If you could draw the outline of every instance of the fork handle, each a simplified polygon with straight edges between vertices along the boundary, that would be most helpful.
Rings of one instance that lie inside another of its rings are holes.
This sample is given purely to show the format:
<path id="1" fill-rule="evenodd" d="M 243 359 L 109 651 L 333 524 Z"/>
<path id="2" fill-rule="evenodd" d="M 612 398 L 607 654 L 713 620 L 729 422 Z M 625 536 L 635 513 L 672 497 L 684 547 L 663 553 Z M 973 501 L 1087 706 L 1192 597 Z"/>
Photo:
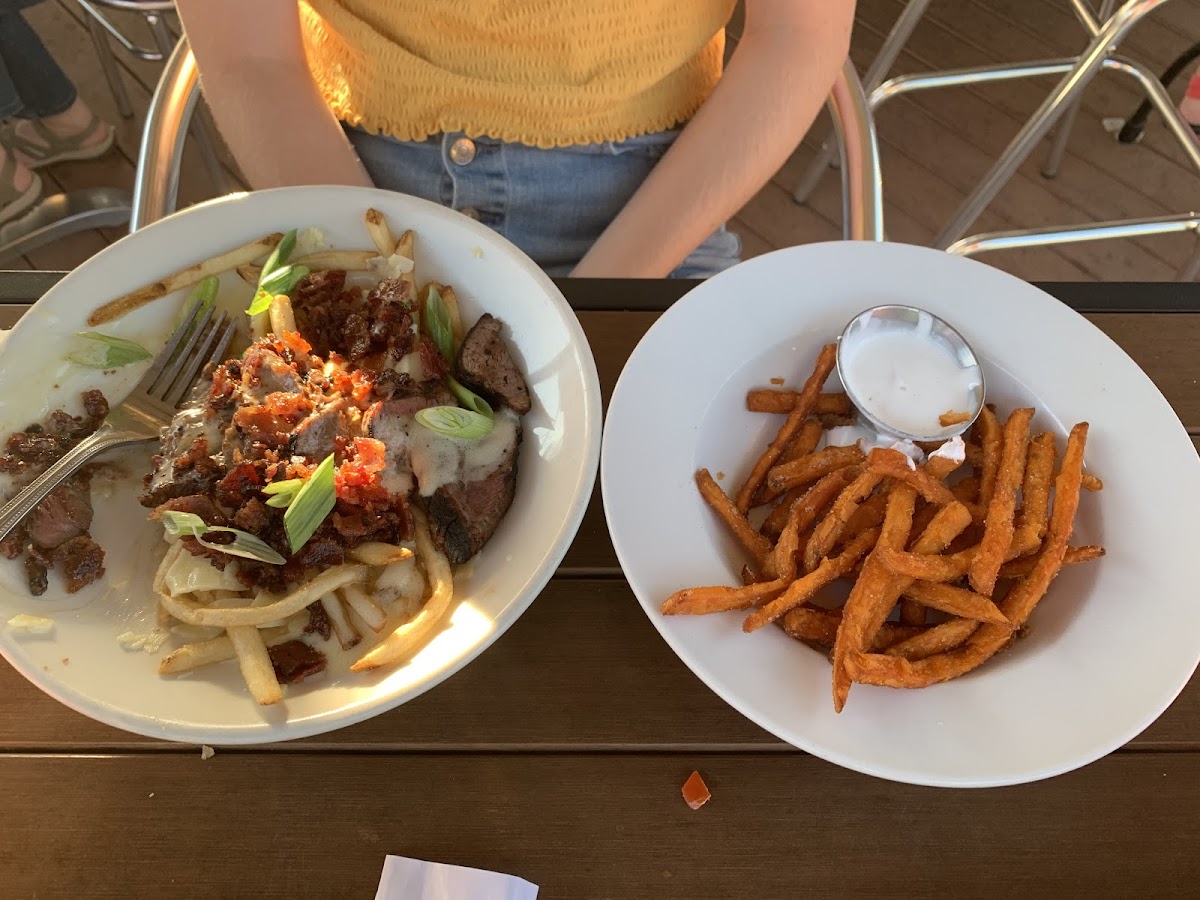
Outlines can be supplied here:
<path id="1" fill-rule="evenodd" d="M 5 539 L 28 514 L 57 487 L 91 458 L 104 451 L 122 445 L 156 439 L 132 432 L 117 429 L 105 422 L 96 431 L 70 450 L 59 460 L 53 464 L 0 509 L 0 540 Z"/>

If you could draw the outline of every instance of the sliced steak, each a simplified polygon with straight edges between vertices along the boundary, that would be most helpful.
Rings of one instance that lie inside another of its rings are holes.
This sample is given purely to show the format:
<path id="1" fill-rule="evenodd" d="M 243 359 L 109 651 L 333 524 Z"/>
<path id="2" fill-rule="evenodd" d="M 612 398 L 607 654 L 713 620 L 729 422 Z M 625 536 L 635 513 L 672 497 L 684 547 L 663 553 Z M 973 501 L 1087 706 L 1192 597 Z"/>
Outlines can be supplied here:
<path id="1" fill-rule="evenodd" d="M 31 546 L 24 560 L 25 569 L 27 581 L 31 594 L 35 596 L 40 596 L 46 591 L 48 584 L 48 568 L 45 561 L 35 552 L 35 548 Z"/>
<path id="2" fill-rule="evenodd" d="M 103 576 L 105 572 L 103 565 L 105 554 L 102 548 L 86 535 L 81 535 L 58 547 L 54 552 L 55 559 L 60 564 L 62 572 L 66 580 L 68 593 L 74 593 Z"/>
<path id="3" fill-rule="evenodd" d="M 325 669 L 327 662 L 325 655 L 302 641 L 292 640 L 269 648 L 268 652 L 274 668 L 277 679 L 284 684 L 294 684 Z"/>
<path id="4" fill-rule="evenodd" d="M 93 517 L 88 479 L 75 476 L 51 492 L 30 514 L 26 522 L 26 528 L 30 541 L 46 550 L 51 550 L 87 532 Z"/>
<path id="5" fill-rule="evenodd" d="M 228 524 L 226 517 L 210 497 L 204 493 L 171 499 L 158 506 L 157 511 L 169 511 L 194 514 L 200 517 L 207 525 L 216 526 L 224 526 Z"/>
<path id="6" fill-rule="evenodd" d="M 460 348 L 456 366 L 460 382 L 493 402 L 501 402 L 519 414 L 526 414 L 531 408 L 530 396 L 524 377 L 515 363 L 503 338 L 501 321 L 486 312 L 467 333 Z"/>
<path id="7" fill-rule="evenodd" d="M 341 413 L 343 404 L 331 406 L 310 415 L 298 425 L 292 437 L 293 453 L 305 457 L 309 462 L 318 463 L 336 450 L 336 442 L 339 437 L 344 437 L 346 432 Z"/>
<path id="8" fill-rule="evenodd" d="M 508 510 L 515 493 L 521 432 L 518 421 L 498 464 L 481 477 L 441 487 L 423 500 L 434 541 L 446 554 L 452 564 L 462 564 L 475 555 L 489 540 Z"/>

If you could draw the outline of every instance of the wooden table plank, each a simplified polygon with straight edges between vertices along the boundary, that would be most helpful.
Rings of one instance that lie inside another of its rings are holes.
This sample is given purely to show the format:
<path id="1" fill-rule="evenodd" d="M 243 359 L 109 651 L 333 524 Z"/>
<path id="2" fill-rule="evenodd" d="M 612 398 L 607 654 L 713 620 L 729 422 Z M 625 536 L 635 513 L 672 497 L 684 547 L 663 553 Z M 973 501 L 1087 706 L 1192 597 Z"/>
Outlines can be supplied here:
<path id="1" fill-rule="evenodd" d="M 52 898 L 370 897 L 387 853 L 510 872 L 540 884 L 542 898 L 699 898 L 938 896 L 1182 896 L 1200 875 L 1200 755 L 1146 753 L 1113 757 L 1052 781 L 988 791 L 951 791 L 899 785 L 861 776 L 800 754 L 766 758 L 749 755 L 416 755 L 345 756 L 218 753 L 216 757 L 0 758 L 0 784 L 9 822 L 0 852 L 0 880 L 6 896 Z M 681 801 L 680 784 L 697 765 L 715 794 L 707 806 L 694 812 Z"/>
<path id="2" fill-rule="evenodd" d="M 345 729 L 289 745 L 379 750 L 480 749 L 500 747 L 530 749 L 635 750 L 651 747 L 709 752 L 720 749 L 784 750 L 785 745 L 738 714 L 700 682 L 666 646 L 625 583 L 618 580 L 572 580 L 556 578 L 520 620 L 484 654 L 446 682 L 400 708 Z M 0 750 L 78 751 L 88 747 L 125 748 L 153 743 L 86 719 L 43 694 L 6 664 L 0 664 L 0 692 L 6 714 L 0 718 Z M 1161 718 L 1129 746 L 1136 748 L 1200 749 L 1200 675 Z M 824 682 L 814 688 L 828 692 Z"/>

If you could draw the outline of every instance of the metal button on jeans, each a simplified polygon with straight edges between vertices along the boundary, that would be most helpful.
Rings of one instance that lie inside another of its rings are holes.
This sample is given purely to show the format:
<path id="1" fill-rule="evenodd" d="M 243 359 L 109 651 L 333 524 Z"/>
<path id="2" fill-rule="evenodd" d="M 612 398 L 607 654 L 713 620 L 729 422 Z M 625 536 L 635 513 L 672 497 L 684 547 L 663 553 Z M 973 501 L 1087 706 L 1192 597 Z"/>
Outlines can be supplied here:
<path id="1" fill-rule="evenodd" d="M 453 163 L 460 166 L 465 166 L 471 163 L 476 155 L 476 147 L 473 141 L 467 138 L 463 137 L 454 141 L 450 148 L 449 153 L 450 158 Z"/>

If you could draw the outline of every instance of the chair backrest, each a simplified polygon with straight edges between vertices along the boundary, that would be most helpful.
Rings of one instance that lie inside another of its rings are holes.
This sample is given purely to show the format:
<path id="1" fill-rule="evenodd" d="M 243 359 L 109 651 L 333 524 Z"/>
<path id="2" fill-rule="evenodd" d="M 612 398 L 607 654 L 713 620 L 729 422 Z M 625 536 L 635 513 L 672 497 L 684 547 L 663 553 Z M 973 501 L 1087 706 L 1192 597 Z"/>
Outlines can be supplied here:
<path id="1" fill-rule="evenodd" d="M 198 74 L 194 57 L 185 40 L 181 39 L 165 65 L 146 117 L 135 178 L 130 228 L 131 232 L 175 211 L 180 168 L 188 126 L 198 97 Z M 883 240 L 882 189 L 877 138 L 865 91 L 851 62 L 847 61 L 832 89 L 828 103 L 838 135 L 842 159 L 844 233 L 848 239 Z"/>

